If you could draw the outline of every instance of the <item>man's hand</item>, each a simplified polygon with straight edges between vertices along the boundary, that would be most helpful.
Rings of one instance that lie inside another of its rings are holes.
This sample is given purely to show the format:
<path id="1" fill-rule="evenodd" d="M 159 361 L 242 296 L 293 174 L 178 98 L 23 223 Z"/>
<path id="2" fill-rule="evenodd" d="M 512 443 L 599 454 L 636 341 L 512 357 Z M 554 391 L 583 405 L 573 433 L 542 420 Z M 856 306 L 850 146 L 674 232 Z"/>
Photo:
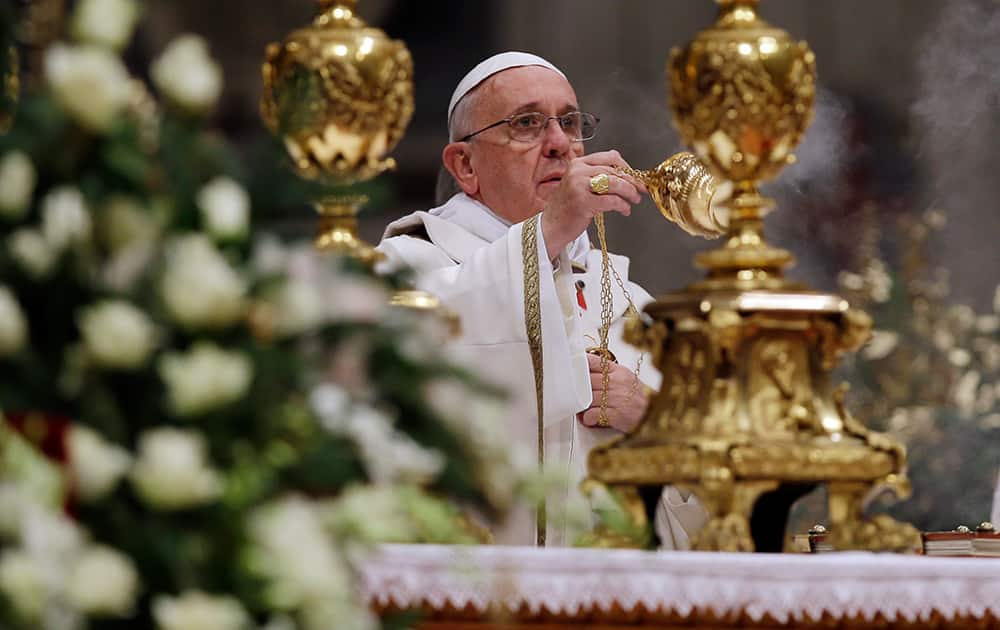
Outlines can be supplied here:
<path id="1" fill-rule="evenodd" d="M 629 432 L 640 422 L 648 406 L 649 399 L 641 383 L 636 383 L 637 377 L 632 371 L 614 362 L 608 362 L 609 373 L 607 415 L 610 426 L 624 432 Z M 591 406 L 579 416 L 584 425 L 590 427 L 598 426 L 603 389 L 603 377 L 600 357 L 588 353 L 588 359 L 593 398 Z"/>
<path id="2" fill-rule="evenodd" d="M 564 248 L 587 229 L 592 219 L 599 214 L 612 211 L 628 216 L 631 212 L 631 206 L 641 201 L 641 193 L 647 192 L 645 186 L 634 178 L 618 171 L 615 167 L 629 167 L 618 152 L 613 150 L 583 156 L 570 161 L 558 189 L 549 196 L 542 211 L 541 226 L 550 261 L 554 260 Z M 604 194 L 595 194 L 590 187 L 590 178 L 602 173 L 609 175 L 609 191 Z"/>

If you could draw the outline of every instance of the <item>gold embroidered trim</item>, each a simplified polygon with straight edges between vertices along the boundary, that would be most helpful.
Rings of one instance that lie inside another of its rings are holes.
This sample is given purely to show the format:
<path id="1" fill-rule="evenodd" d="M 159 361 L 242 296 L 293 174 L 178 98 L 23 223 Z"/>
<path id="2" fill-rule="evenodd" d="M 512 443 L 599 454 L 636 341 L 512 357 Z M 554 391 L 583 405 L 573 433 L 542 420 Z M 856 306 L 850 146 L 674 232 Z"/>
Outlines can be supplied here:
<path id="1" fill-rule="evenodd" d="M 540 305 L 540 292 L 539 259 L 537 239 L 538 224 L 540 215 L 536 215 L 524 223 L 522 233 L 522 248 L 524 275 L 524 313 L 528 343 L 534 372 L 537 407 L 537 443 L 538 463 L 540 470 L 544 465 L 544 450 L 543 419 L 544 415 L 543 392 L 543 365 L 542 332 Z M 536 546 L 545 546 L 546 532 L 546 504 L 544 496 L 537 507 L 536 518 Z"/>

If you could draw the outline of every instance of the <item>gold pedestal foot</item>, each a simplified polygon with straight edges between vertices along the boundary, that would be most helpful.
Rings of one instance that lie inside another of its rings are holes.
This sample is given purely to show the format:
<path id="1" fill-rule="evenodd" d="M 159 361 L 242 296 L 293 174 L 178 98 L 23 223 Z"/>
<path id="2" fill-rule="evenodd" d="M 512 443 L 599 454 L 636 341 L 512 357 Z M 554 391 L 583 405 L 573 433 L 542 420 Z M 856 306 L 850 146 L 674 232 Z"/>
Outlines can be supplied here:
<path id="1" fill-rule="evenodd" d="M 711 516 L 710 521 L 692 538 L 692 549 L 699 551 L 716 551 L 751 552 L 756 550 L 750 526 L 750 519 L 754 505 L 761 495 L 776 488 L 779 483 L 772 481 L 757 481 L 720 483 L 716 478 L 714 482 L 691 488 L 703 503 Z"/>
<path id="2" fill-rule="evenodd" d="M 921 549 L 922 543 L 919 530 L 907 523 L 900 522 L 885 514 L 880 514 L 868 519 L 862 516 L 865 498 L 877 484 L 862 482 L 829 483 L 830 542 L 835 550 L 890 551 L 904 553 L 914 553 Z"/>

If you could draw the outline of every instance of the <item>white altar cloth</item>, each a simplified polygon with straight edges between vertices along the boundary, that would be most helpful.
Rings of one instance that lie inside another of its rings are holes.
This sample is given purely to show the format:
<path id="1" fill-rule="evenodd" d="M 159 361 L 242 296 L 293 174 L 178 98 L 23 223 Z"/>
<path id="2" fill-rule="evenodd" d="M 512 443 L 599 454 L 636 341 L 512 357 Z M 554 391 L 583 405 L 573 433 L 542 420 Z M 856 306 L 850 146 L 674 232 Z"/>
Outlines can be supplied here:
<path id="1" fill-rule="evenodd" d="M 647 610 L 664 610 L 686 615 L 699 610 L 710 610 L 719 615 L 744 614 L 757 621 L 769 615 L 780 623 L 820 618 L 826 613 L 840 619 L 860 615 L 869 621 L 879 615 L 890 621 L 922 621 L 936 612 L 945 618 L 1000 616 L 1000 560 L 983 558 L 936 558 L 865 553 L 797 554 L 750 554 L 577 549 L 509 547 L 468 547 L 385 545 L 362 567 L 363 587 L 370 602 L 380 607 L 473 608 L 480 613 L 495 607 L 570 615 L 596 607 L 605 612 L 617 605 L 627 611 L 641 605 Z"/>

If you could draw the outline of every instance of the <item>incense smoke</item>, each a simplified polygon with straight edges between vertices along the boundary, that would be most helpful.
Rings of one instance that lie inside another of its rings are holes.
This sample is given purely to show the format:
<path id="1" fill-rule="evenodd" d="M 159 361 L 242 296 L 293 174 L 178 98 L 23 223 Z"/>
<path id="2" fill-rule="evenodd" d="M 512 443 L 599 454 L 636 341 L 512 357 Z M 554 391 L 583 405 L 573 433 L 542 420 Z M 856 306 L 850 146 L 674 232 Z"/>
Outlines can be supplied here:
<path id="1" fill-rule="evenodd" d="M 926 175 L 927 205 L 946 211 L 949 222 L 939 246 L 940 259 L 952 270 L 953 296 L 983 306 L 993 295 L 1000 267 L 1000 258 L 995 241 L 1000 231 L 1000 214 L 997 209 L 1000 192 L 1000 178 L 996 178 L 997 140 L 1000 134 L 1000 21 L 1000 0 L 964 0 L 943 6 L 939 23 L 922 39 L 918 64 L 920 90 L 911 110 L 911 122 L 919 164 Z"/>

